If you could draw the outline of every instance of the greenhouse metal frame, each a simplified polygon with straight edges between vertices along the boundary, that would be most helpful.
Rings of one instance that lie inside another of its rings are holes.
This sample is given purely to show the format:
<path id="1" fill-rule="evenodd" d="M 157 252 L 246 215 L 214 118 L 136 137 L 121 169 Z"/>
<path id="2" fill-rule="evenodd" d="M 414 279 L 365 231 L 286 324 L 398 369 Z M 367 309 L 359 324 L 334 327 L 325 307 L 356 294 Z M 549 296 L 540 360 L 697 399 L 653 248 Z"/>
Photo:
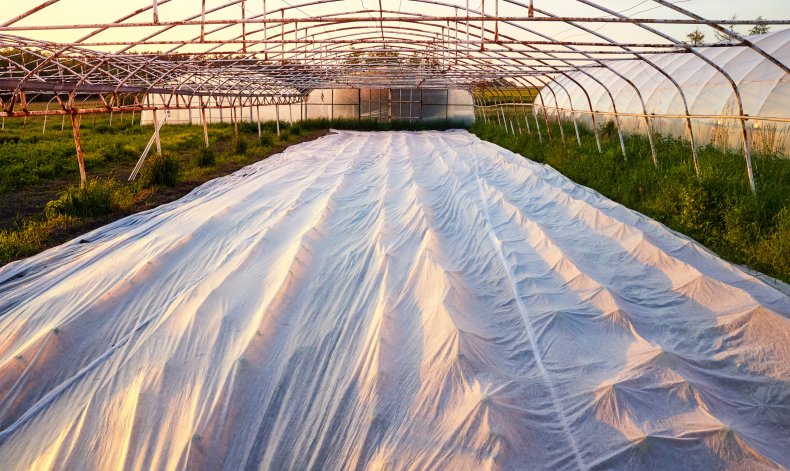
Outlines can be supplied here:
<path id="1" fill-rule="evenodd" d="M 788 65 L 732 29 L 741 25 L 762 24 L 771 27 L 790 25 L 790 20 L 706 19 L 668 0 L 638 2 L 642 11 L 614 11 L 599 1 L 573 0 L 581 15 L 570 17 L 555 13 L 549 1 L 482 0 L 478 6 L 466 0 L 417 0 L 385 1 L 316 0 L 310 1 L 238 0 L 144 0 L 125 2 L 130 12 L 120 17 L 96 21 L 87 15 L 84 24 L 52 24 L 39 21 L 44 13 L 80 3 L 74 0 L 46 0 L 0 23 L 0 48 L 3 52 L 0 76 L 0 116 L 4 118 L 59 115 L 71 117 L 80 158 L 78 115 L 89 114 L 187 109 L 229 108 L 302 103 L 313 89 L 362 88 L 468 89 L 472 94 L 478 119 L 494 119 L 513 133 L 521 132 L 521 119 L 530 133 L 530 118 L 540 134 L 541 125 L 552 139 L 549 123 L 571 117 L 575 126 L 578 115 L 590 115 L 598 142 L 596 116 L 614 119 L 625 156 L 621 115 L 644 120 L 654 160 L 658 162 L 650 122 L 656 118 L 682 120 L 686 127 L 696 170 L 699 166 L 692 120 L 719 117 L 738 121 L 750 185 L 755 189 L 748 121 L 790 122 L 790 109 L 784 116 L 750 116 L 745 113 L 738 82 L 722 66 L 699 52 L 700 47 L 748 48 L 790 77 Z M 581 74 L 608 88 L 588 72 L 597 68 L 607 69 L 632 87 L 641 102 L 642 113 L 619 113 L 611 91 L 612 113 L 596 111 L 588 95 L 586 109 L 567 109 L 545 104 L 539 94 L 534 109 L 515 89 L 544 89 L 553 94 L 564 88 L 555 80 L 561 77 L 583 88 L 572 74 Z M 692 54 L 728 81 L 736 99 L 735 112 L 725 116 L 691 114 L 682 85 L 653 60 L 657 54 Z M 611 66 L 621 60 L 637 60 L 666 77 L 676 88 L 685 106 L 685 113 L 650 114 L 638 86 Z M 678 27 L 714 29 L 725 40 L 697 45 L 686 44 L 674 30 Z M 597 31 L 604 24 L 619 24 L 617 35 Z M 47 102 L 46 109 L 31 109 L 32 102 Z M 629 39 L 636 30 L 650 41 Z M 146 97 L 160 95 L 154 106 Z"/>

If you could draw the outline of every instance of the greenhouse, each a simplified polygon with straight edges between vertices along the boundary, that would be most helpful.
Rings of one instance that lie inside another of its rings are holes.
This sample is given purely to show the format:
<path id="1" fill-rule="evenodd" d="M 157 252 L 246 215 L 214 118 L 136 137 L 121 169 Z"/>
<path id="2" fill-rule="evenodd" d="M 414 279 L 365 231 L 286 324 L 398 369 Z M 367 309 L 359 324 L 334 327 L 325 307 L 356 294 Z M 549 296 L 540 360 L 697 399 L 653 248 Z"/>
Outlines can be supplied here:
<path id="1" fill-rule="evenodd" d="M 790 9 L 784 0 L 750 2 L 541 0 L 39 0 L 0 3 L 0 470 L 189 470 L 288 469 L 609 470 L 788 469 L 790 462 Z"/>

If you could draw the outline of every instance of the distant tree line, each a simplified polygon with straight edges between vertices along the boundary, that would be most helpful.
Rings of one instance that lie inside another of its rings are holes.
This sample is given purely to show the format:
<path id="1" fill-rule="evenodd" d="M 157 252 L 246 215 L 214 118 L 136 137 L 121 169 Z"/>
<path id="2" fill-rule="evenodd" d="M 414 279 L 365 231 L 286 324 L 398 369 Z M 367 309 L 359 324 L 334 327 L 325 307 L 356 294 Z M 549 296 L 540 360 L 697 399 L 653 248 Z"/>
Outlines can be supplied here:
<path id="1" fill-rule="evenodd" d="M 753 27 L 748 31 L 748 35 L 756 35 L 765 34 L 770 31 L 770 26 L 768 26 L 765 19 L 759 15 Z M 692 45 L 700 45 L 705 43 L 706 34 L 698 28 L 686 35 L 686 43 Z M 717 30 L 714 30 L 714 35 L 719 42 L 729 41 L 733 38 L 726 34 Z M 730 30 L 737 33 L 735 26 L 731 26 Z M 736 20 L 736 15 L 732 15 L 732 19 Z"/>

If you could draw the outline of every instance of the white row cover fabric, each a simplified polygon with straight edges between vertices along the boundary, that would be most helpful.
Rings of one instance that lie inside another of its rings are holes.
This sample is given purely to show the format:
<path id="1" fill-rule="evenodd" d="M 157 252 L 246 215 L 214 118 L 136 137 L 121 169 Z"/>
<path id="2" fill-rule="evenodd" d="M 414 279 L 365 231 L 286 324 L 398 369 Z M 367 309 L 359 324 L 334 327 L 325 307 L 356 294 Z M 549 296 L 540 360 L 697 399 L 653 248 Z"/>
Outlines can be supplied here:
<path id="1" fill-rule="evenodd" d="M 543 89 L 535 100 L 535 110 L 542 114 L 542 107 L 552 114 L 555 107 L 577 111 L 591 111 L 602 112 L 614 112 L 613 99 L 618 113 L 686 115 L 683 99 L 678 88 L 661 70 L 674 79 L 685 95 L 691 115 L 739 116 L 735 92 L 726 77 L 693 53 L 678 54 L 649 54 L 644 57 L 655 64 L 657 68 L 644 61 L 603 61 L 608 68 L 593 68 L 558 76 Z M 784 71 L 751 48 L 743 47 L 700 47 L 694 49 L 728 73 L 737 85 L 741 95 L 745 114 L 752 116 L 790 118 L 790 77 Z M 712 143 L 721 147 L 737 148 L 742 145 L 740 122 L 733 119 L 693 119 L 695 137 L 701 144 Z M 786 123 L 752 121 L 748 123 L 756 151 L 768 153 L 790 153 L 790 126 Z M 772 33 L 749 37 L 754 43 L 785 65 L 790 65 L 790 28 Z M 653 119 L 654 130 L 663 134 L 688 137 L 685 119 Z M 621 118 L 624 131 L 645 133 L 646 125 L 643 118 Z M 610 115 L 599 115 L 597 124 L 614 118 Z M 592 122 L 589 113 L 579 115 L 589 126 Z M 643 95 L 644 107 L 634 87 Z M 633 86 L 614 72 L 632 81 Z"/>
<path id="2" fill-rule="evenodd" d="M 560 173 L 460 131 L 367 133 L 341 132 L 302 145 L 201 186 L 180 200 L 116 222 L 56 248 L 0 269 L 0 457 L 3 470 L 196 469 L 770 469 L 790 465 L 790 296 L 720 259 L 694 242 L 563 177 Z"/>

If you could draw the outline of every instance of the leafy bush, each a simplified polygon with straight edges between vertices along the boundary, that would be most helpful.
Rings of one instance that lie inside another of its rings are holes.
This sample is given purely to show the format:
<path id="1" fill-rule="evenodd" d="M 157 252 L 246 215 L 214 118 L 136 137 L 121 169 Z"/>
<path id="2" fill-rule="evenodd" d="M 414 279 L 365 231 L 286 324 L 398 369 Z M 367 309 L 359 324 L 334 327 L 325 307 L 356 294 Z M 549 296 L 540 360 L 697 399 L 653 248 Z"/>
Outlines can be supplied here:
<path id="1" fill-rule="evenodd" d="M 234 150 L 236 155 L 244 155 L 247 151 L 248 147 L 248 143 L 247 142 L 244 138 L 240 137 L 235 141 Z"/>
<path id="2" fill-rule="evenodd" d="M 48 202 L 45 207 L 44 213 L 47 219 L 54 219 L 59 216 L 94 217 L 109 213 L 112 209 L 112 201 L 115 185 L 115 181 L 88 180 L 83 187 L 73 186 L 66 189 L 58 199 Z"/>
<path id="3" fill-rule="evenodd" d="M 259 140 L 259 144 L 262 146 L 269 146 L 273 145 L 274 140 L 272 134 L 268 131 L 262 131 L 261 136 Z"/>
<path id="4" fill-rule="evenodd" d="M 280 142 L 284 142 L 289 140 L 290 136 L 289 132 L 286 130 L 281 130 L 280 137 L 279 135 L 279 140 Z"/>
<path id="5" fill-rule="evenodd" d="M 149 157 L 142 169 L 142 180 L 146 186 L 162 185 L 175 186 L 178 182 L 180 174 L 180 163 L 175 159 L 166 155 L 157 155 Z"/>
<path id="6" fill-rule="evenodd" d="M 196 164 L 200 167 L 209 167 L 215 165 L 216 161 L 216 156 L 214 151 L 211 147 L 207 148 L 203 147 L 199 152 L 196 158 Z"/>

